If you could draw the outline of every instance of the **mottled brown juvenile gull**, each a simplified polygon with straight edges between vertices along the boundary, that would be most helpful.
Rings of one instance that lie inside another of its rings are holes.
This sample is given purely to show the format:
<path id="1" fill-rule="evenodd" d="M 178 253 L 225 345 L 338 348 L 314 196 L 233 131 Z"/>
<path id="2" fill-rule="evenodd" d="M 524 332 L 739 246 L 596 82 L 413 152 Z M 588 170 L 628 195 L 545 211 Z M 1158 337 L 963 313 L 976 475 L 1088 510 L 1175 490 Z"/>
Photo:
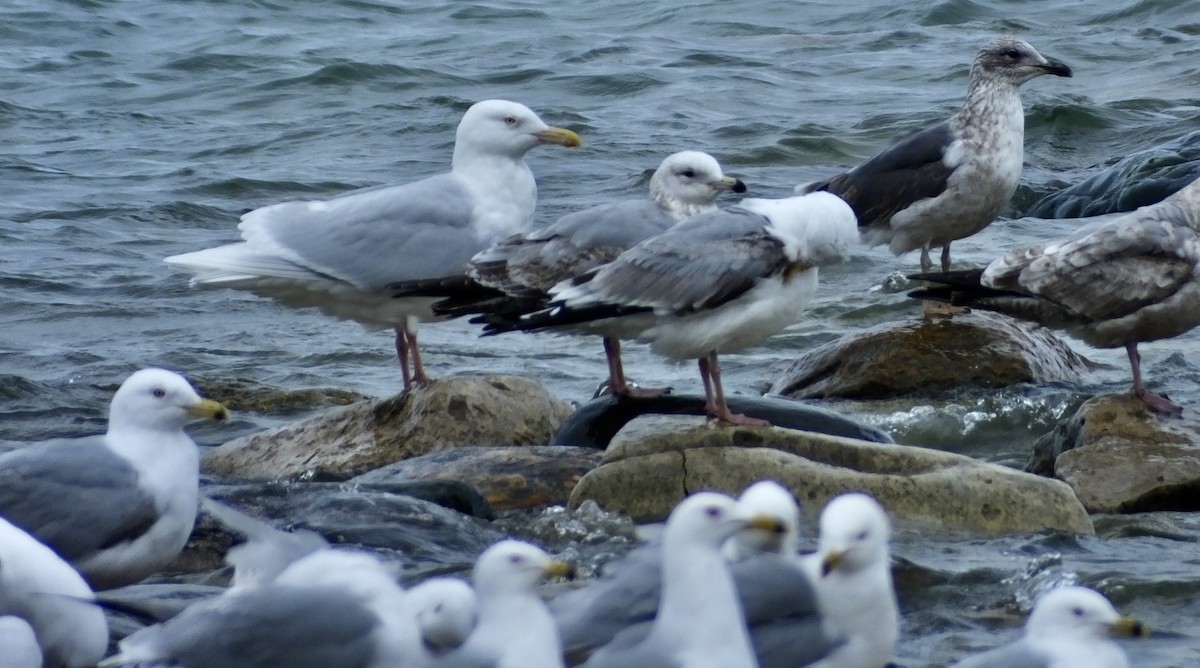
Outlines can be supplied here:
<path id="1" fill-rule="evenodd" d="M 1183 408 L 1144 387 L 1137 343 L 1175 337 L 1200 325 L 1200 179 L 1163 201 L 1100 224 L 1087 225 L 1064 239 L 1013 250 L 979 270 L 921 274 L 912 277 L 941 285 L 910 293 L 913 297 L 996 311 L 1064 330 L 1098 348 L 1125 347 L 1133 374 L 1133 392 L 1153 411 L 1167 415 L 1179 415 Z"/>
<path id="2" fill-rule="evenodd" d="M 558 330 L 596 334 L 615 339 L 634 339 L 649 343 L 652 351 L 672 359 L 697 359 L 706 394 L 706 413 L 721 422 L 763 426 L 764 421 L 733 414 L 726 405 L 717 354 L 740 349 L 767 338 L 799 320 L 806 305 L 815 295 L 819 267 L 844 261 L 858 237 L 854 214 L 844 201 L 825 192 L 782 199 L 748 199 L 733 207 L 695 216 L 627 250 L 610 263 L 553 287 L 550 308 L 526 316 L 516 323 L 488 327 L 484 332 Z"/>
<path id="3" fill-rule="evenodd" d="M 395 299 L 386 287 L 394 283 L 462 273 L 472 255 L 504 237 L 530 229 L 536 198 L 536 184 L 523 156 L 535 146 L 550 143 L 573 147 L 582 143 L 577 133 L 549 126 L 523 104 L 501 100 L 487 100 L 474 104 L 464 115 L 458 127 L 450 172 L 399 186 L 358 191 L 323 201 L 292 201 L 260 208 L 243 215 L 238 227 L 245 241 L 168 258 L 164 261 L 193 273 L 192 285 L 246 290 L 297 307 L 315 307 L 329 315 L 358 322 L 369 328 L 393 328 L 406 389 L 426 379 L 417 343 L 417 324 L 435 318 L 428 306 L 435 300 L 427 297 Z"/>
<path id="4" fill-rule="evenodd" d="M 506 540 L 490 547 L 479 557 L 472 574 L 478 609 L 477 625 L 462 646 L 435 660 L 433 665 L 443 668 L 563 668 L 561 643 L 553 620 L 535 588 L 548 577 L 569 575 L 571 568 L 566 564 L 553 560 L 544 552 L 535 546 L 515 540 Z"/>
<path id="5" fill-rule="evenodd" d="M 104 435 L 34 444 L 0 456 L 0 515 L 36 537 L 73 565 L 99 590 L 136 582 L 164 568 L 181 552 L 192 530 L 198 505 L 199 454 L 196 446 L 182 429 L 188 420 L 197 417 L 225 419 L 227 412 L 221 404 L 201 398 L 182 376 L 160 369 L 143 369 L 131 375 L 115 393 L 110 406 L 108 428 Z"/>
<path id="6" fill-rule="evenodd" d="M 511 320 L 544 307 L 548 300 L 548 293 L 554 285 L 611 261 L 633 245 L 661 233 L 690 216 L 716 210 L 715 199 L 723 192 L 745 193 L 747 187 L 740 180 L 725 176 L 717 160 L 708 154 L 697 151 L 681 151 L 666 157 L 650 179 L 648 197 L 604 204 L 565 215 L 553 224 L 534 232 L 505 239 L 473 257 L 467 272 L 470 278 L 492 294 L 481 297 L 461 296 L 434 305 L 434 310 L 448 315 L 485 314 L 476 321 L 489 322 Z M 632 387 L 626 382 L 621 361 L 619 339 L 605 337 L 604 344 L 609 370 L 608 386 L 614 394 L 622 396 L 658 396 L 664 391 Z M 503 296 L 495 297 L 497 289 Z"/>
<path id="7" fill-rule="evenodd" d="M 1140 622 L 1119 615 L 1108 600 L 1097 592 L 1079 586 L 1065 586 L 1052 589 L 1039 597 L 1027 622 L 1022 638 L 1009 644 L 953 664 L 952 668 L 1128 668 L 1129 662 L 1123 650 L 1111 638 L 1115 635 L 1146 635 L 1146 629 Z"/>
<path id="8" fill-rule="evenodd" d="M 1018 86 L 1046 73 L 1069 78 L 1072 70 L 1063 63 L 1043 57 L 1029 43 L 1010 37 L 1000 37 L 983 46 L 971 67 L 967 96 L 962 109 L 943 123 L 900 138 L 867 162 L 831 179 L 797 186 L 797 192 L 829 191 L 846 200 L 855 211 L 865 242 L 872 246 L 886 244 L 895 256 L 920 248 L 922 272 L 932 269 L 929 251 L 931 246 L 942 246 L 941 263 L 944 272 L 950 269 L 950 243 L 982 231 L 1002 212 L 1018 185 L 1023 165 L 1024 114 Z"/>
<path id="9" fill-rule="evenodd" d="M 41 652 L 51 665 L 59 665 L 71 668 L 96 665 L 107 649 L 108 629 L 103 611 L 94 604 L 94 595 L 79 573 L 48 548 L 23 531 L 7 521 L 0 519 L 0 615 L 14 615 L 24 620 L 32 628 Z M 8 649 L 16 655 L 16 648 L 0 644 L 0 659 Z"/>
<path id="10" fill-rule="evenodd" d="M 739 507 L 735 500 L 718 493 L 700 492 L 685 499 L 671 512 L 663 535 L 662 556 L 662 592 L 656 615 L 645 638 L 631 646 L 615 642 L 594 654 L 584 665 L 593 668 L 757 668 L 757 663 L 728 563 L 720 553 L 722 543 L 747 526 L 756 525 L 767 531 L 780 525 L 774 518 L 751 515 Z"/>

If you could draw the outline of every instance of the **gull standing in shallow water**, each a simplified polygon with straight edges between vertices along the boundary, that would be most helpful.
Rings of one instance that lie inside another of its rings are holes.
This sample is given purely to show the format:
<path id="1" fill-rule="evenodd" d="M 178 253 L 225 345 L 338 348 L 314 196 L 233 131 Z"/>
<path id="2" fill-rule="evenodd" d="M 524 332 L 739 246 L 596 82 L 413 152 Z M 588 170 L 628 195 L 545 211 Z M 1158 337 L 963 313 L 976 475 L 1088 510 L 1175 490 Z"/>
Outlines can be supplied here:
<path id="1" fill-rule="evenodd" d="M 648 342 L 652 351 L 673 359 L 697 359 L 705 390 L 707 415 L 727 424 L 766 425 L 764 421 L 733 414 L 726 404 L 717 357 L 719 353 L 740 349 L 765 339 L 799 320 L 806 305 L 815 296 L 819 267 L 844 262 L 858 237 L 854 214 L 844 201 L 825 192 L 782 199 L 747 199 L 737 206 L 695 216 L 627 250 L 610 263 L 553 287 L 550 308 L 526 316 L 516 323 L 489 326 L 484 333 L 518 330 L 569 330 Z"/>
<path id="2" fill-rule="evenodd" d="M 131 375 L 114 394 L 110 407 L 107 431 L 104 435 L 34 444 L 0 457 L 0 515 L 37 538 L 75 566 L 97 590 L 134 583 L 168 566 L 182 550 L 192 530 L 198 506 L 199 454 L 195 444 L 182 429 L 189 419 L 199 417 L 223 420 L 228 416 L 224 406 L 201 398 L 182 376 L 160 369 L 143 369 Z"/>
<path id="3" fill-rule="evenodd" d="M 831 179 L 797 186 L 797 192 L 828 191 L 846 200 L 854 210 L 868 245 L 887 244 L 895 256 L 920 248 L 922 272 L 933 268 L 928 249 L 933 246 L 942 246 L 941 265 L 944 272 L 950 269 L 950 243 L 984 230 L 1003 210 L 1017 188 L 1023 165 L 1024 115 L 1018 86 L 1034 78 L 1048 74 L 1071 77 L 1073 71 L 1063 63 L 1045 58 L 1026 42 L 1010 37 L 999 37 L 981 48 L 971 68 L 967 96 L 963 107 L 947 121 L 899 139 L 865 163 Z"/>
<path id="4" fill-rule="evenodd" d="M 909 293 L 911 297 L 991 310 L 1063 330 L 1099 348 L 1125 347 L 1133 374 L 1133 393 L 1156 413 L 1179 416 L 1183 409 L 1164 396 L 1149 391 L 1143 383 L 1137 343 L 1174 337 L 1200 325 L 1200 178 L 1163 201 L 1106 222 L 1084 226 L 1065 239 L 1012 250 L 983 269 L 920 274 L 911 277 L 940 285 Z"/>
<path id="5" fill-rule="evenodd" d="M 1130 618 L 1120 616 L 1106 598 L 1097 592 L 1079 586 L 1066 586 L 1052 589 L 1039 597 L 1027 622 L 1022 639 L 954 664 L 951 668 L 1128 668 L 1129 662 L 1120 646 L 1111 639 L 1115 635 L 1141 636 L 1147 633 L 1143 624 Z"/>
<path id="6" fill-rule="evenodd" d="M 474 256 L 466 273 L 471 280 L 461 282 L 460 292 L 433 306 L 434 311 L 451 316 L 482 313 L 477 322 L 494 323 L 511 321 L 545 306 L 554 285 L 611 261 L 628 248 L 665 230 L 691 216 L 716 210 L 715 200 L 723 192 L 744 193 L 747 186 L 740 180 L 725 176 L 716 158 L 700 151 L 681 151 L 666 157 L 650 179 L 648 197 L 604 204 L 565 215 L 553 224 L 531 233 L 509 237 Z M 624 377 L 618 338 L 603 338 L 609 369 L 608 387 L 618 396 L 659 396 L 664 391 L 631 387 Z"/>
<path id="7" fill-rule="evenodd" d="M 243 215 L 239 227 L 243 242 L 165 258 L 165 262 L 193 273 L 192 285 L 246 290 L 295 307 L 315 307 L 329 315 L 358 322 L 369 328 L 393 328 L 406 390 L 427 380 L 417 342 L 417 323 L 435 318 L 428 306 L 437 299 L 425 297 L 394 299 L 387 286 L 399 282 L 433 278 L 462 272 L 473 255 L 501 238 L 530 229 L 536 198 L 536 184 L 523 156 L 539 144 L 581 145 L 580 137 L 572 131 L 548 126 L 525 105 L 501 100 L 485 100 L 468 109 L 458 126 L 451 171 L 404 185 L 358 191 L 324 201 L 292 201 L 260 208 Z"/>

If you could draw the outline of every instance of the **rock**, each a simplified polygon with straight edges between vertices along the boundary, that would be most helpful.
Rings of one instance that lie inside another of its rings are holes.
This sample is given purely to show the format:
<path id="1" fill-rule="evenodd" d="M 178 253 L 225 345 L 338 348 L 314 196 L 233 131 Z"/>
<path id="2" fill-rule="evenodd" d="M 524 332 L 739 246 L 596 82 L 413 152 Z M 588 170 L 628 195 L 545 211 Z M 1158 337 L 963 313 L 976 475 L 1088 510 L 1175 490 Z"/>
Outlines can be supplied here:
<path id="1" fill-rule="evenodd" d="M 334 405 L 341 406 L 348 405 L 370 398 L 359 393 L 333 388 L 314 388 L 289 390 L 263 385 L 246 380 L 221 378 L 217 379 L 196 379 L 195 387 L 203 396 L 222 403 L 231 411 L 261 413 L 287 413 Z"/>
<path id="2" fill-rule="evenodd" d="M 436 380 L 416 390 L 385 399 L 363 401 L 290 425 L 239 438 L 213 449 L 204 456 L 202 468 L 207 472 L 226 477 L 272 479 L 345 479 L 400 460 L 438 450 L 465 445 L 506 445 L 545 444 L 572 407 L 553 397 L 535 380 L 508 376 L 483 377 L 455 377 Z"/>
<path id="3" fill-rule="evenodd" d="M 1200 422 L 1193 418 L 1179 419 L 1165 418 L 1151 414 L 1142 402 L 1129 394 L 1098 396 L 1087 401 L 1036 444 L 1026 469 L 1056 476 L 1071 486 L 1080 500 L 1090 512 L 1104 513 L 1167 510 L 1200 510 Z"/>
<path id="4" fill-rule="evenodd" d="M 1066 484 L 951 453 L 908 446 L 872 443 L 813 433 L 773 428 L 730 427 L 705 424 L 698 418 L 652 417 L 633 421 L 615 437 L 601 465 L 584 477 L 571 495 L 572 508 L 591 498 L 607 510 L 627 513 L 639 521 L 659 521 L 688 493 L 709 488 L 736 494 L 754 481 L 773 478 L 793 490 L 807 515 L 814 519 L 829 498 L 847 490 L 862 490 L 875 496 L 895 518 L 911 523 L 991 535 L 1049 529 L 1092 534 L 1092 525 L 1084 509 Z"/>
<path id="5" fill-rule="evenodd" d="M 386 490 L 389 486 L 355 485 L 343 483 L 265 483 L 246 485 L 212 485 L 204 488 L 207 495 L 252 515 L 275 523 L 281 528 L 297 528 L 315 531 L 334 544 L 353 544 L 388 553 L 388 557 L 409 567 L 437 565 L 458 567 L 470 563 L 487 546 L 501 538 L 500 534 L 474 518 L 427 501 Z"/>
<path id="6" fill-rule="evenodd" d="M 799 357 L 770 389 L 773 394 L 803 398 L 824 398 L 881 399 L 912 393 L 929 394 L 960 387 L 997 388 L 1025 382 L 1076 382 L 1091 364 L 1049 330 L 994 313 L 975 311 L 950 318 L 915 318 L 906 322 L 889 323 L 847 336 L 818 347 Z"/>
<path id="7" fill-rule="evenodd" d="M 642 415 L 657 414 L 684 415 L 704 415 L 704 397 L 696 395 L 671 395 L 651 399 L 630 399 L 607 395 L 594 399 L 580 407 L 563 422 L 550 443 L 556 445 L 567 445 L 602 449 L 607 447 L 614 435 L 630 421 Z M 726 399 L 733 412 L 767 420 L 776 426 L 883 443 L 893 442 L 888 434 L 876 428 L 865 425 L 827 409 L 778 398 L 731 396 Z"/>
<path id="8" fill-rule="evenodd" d="M 1034 203 L 1024 215 L 1030 217 L 1063 219 L 1131 211 L 1139 207 L 1157 203 L 1200 177 L 1200 131 L 1196 131 L 1169 143 L 1128 156 L 1087 180 L 1049 195 Z"/>
<path id="9" fill-rule="evenodd" d="M 389 483 L 414 480 L 449 479 L 461 480 L 477 488 L 495 511 L 532 509 L 552 505 L 565 505 L 572 490 L 581 477 L 600 462 L 601 453 L 594 449 L 562 446 L 492 446 L 488 447 L 463 447 L 440 451 L 394 463 L 352 479 L 350 483 Z"/>

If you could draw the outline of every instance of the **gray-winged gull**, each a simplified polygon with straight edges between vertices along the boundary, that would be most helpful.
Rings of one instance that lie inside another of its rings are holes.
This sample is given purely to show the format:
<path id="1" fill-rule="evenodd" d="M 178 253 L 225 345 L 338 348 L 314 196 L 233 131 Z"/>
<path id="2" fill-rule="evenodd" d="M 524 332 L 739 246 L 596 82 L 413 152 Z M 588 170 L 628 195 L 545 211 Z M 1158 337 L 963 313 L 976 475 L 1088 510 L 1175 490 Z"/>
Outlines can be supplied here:
<path id="1" fill-rule="evenodd" d="M 44 659 L 33 628 L 22 618 L 12 615 L 0 616 L 0 668 L 42 668 Z"/>
<path id="2" fill-rule="evenodd" d="M 95 665 L 106 652 L 108 640 L 108 626 L 103 612 L 94 602 L 94 595 L 79 573 L 47 547 L 11 523 L 0 518 L 0 615 L 14 615 L 26 621 L 34 632 L 42 653 L 51 664 L 71 668 Z M 7 647 L 0 646 L 1 656 Z"/>
<path id="3" fill-rule="evenodd" d="M 440 577 L 427 580 L 409 589 L 406 594 L 406 604 L 413 612 L 426 650 L 433 656 L 439 656 L 459 647 L 467 640 L 478 622 L 478 604 L 474 589 L 464 581 L 447 577 Z"/>
<path id="4" fill-rule="evenodd" d="M 550 308 L 523 317 L 517 324 L 487 327 L 487 333 L 515 330 L 562 329 L 648 342 L 652 351 L 672 359 L 697 359 L 705 390 L 707 415 L 725 423 L 763 425 L 764 421 L 733 414 L 726 405 L 717 354 L 740 349 L 765 339 L 797 321 L 817 289 L 818 268 L 844 261 L 858 237 L 855 215 L 842 199 L 824 192 L 782 199 L 746 199 L 737 206 L 694 216 L 627 250 L 610 263 L 553 287 Z"/>
<path id="5" fill-rule="evenodd" d="M 197 511 L 199 454 L 196 446 L 182 429 L 189 419 L 197 417 L 224 419 L 228 413 L 221 404 L 201 398 L 182 376 L 160 369 L 143 369 L 129 376 L 114 395 L 110 405 L 108 427 L 104 435 L 34 444 L 0 456 L 0 515 L 36 537 L 76 567 L 98 590 L 136 582 L 168 565 L 182 550 L 192 529 Z"/>
<path id="6" fill-rule="evenodd" d="M 450 172 L 398 186 L 358 191 L 323 201 L 292 201 L 260 208 L 243 215 L 239 227 L 243 242 L 165 258 L 165 262 L 194 273 L 191 284 L 247 290 L 295 307 L 316 307 L 328 315 L 353 320 L 371 328 L 393 328 L 406 389 L 426 379 L 417 343 L 417 322 L 433 319 L 429 297 L 394 299 L 387 286 L 394 283 L 462 273 L 472 255 L 501 238 L 530 229 L 536 198 L 536 184 L 523 156 L 532 148 L 549 143 L 573 147 L 582 143 L 576 132 L 549 126 L 523 104 L 500 100 L 487 100 L 474 104 L 464 115 L 458 127 Z"/>
<path id="7" fill-rule="evenodd" d="M 756 668 L 757 664 L 729 565 L 720 552 L 723 543 L 748 525 L 756 525 L 765 530 L 779 530 L 780 524 L 775 518 L 746 513 L 732 498 L 713 492 L 700 492 L 685 499 L 671 512 L 664 531 L 661 557 L 662 587 L 660 603 L 647 635 L 637 643 L 623 645 L 619 639 L 594 654 L 584 665 L 590 668 L 626 667 Z"/>
<path id="8" fill-rule="evenodd" d="M 201 497 L 201 508 L 227 528 L 245 536 L 246 541 L 230 548 L 226 554 L 225 561 L 235 569 L 230 588 L 252 587 L 272 581 L 292 564 L 313 553 L 331 546 L 320 534 L 308 530 L 282 531 L 264 521 L 246 514 L 232 507 L 207 497 Z"/>
<path id="9" fill-rule="evenodd" d="M 1119 615 L 1107 599 L 1093 590 L 1076 586 L 1064 586 L 1050 590 L 1039 597 L 1026 624 L 1023 636 L 1019 640 L 953 664 L 953 668 L 1064 668 L 1077 666 L 1091 668 L 1128 668 L 1129 662 L 1120 646 L 1111 639 L 1115 635 L 1146 635 L 1146 629 L 1140 622 Z"/>
<path id="10" fill-rule="evenodd" d="M 867 494 L 847 493 L 833 498 L 821 512 L 818 552 L 808 558 L 825 627 L 843 642 L 831 654 L 813 665 L 822 668 L 882 668 L 890 662 L 899 636 L 899 613 L 892 580 L 889 549 L 890 523 L 882 506 Z"/>
<path id="11" fill-rule="evenodd" d="M 962 108 L 946 122 L 897 139 L 879 154 L 849 171 L 827 180 L 797 186 L 797 192 L 828 191 L 845 199 L 855 211 L 866 242 L 871 245 L 887 244 L 896 256 L 920 248 L 922 272 L 931 270 L 930 246 L 942 246 L 941 269 L 950 270 L 950 242 L 973 235 L 986 227 L 1001 213 L 1017 187 L 1023 164 L 1024 114 L 1018 86 L 1046 73 L 1069 78 L 1073 72 L 1063 63 L 1043 57 L 1029 43 L 1010 37 L 1000 37 L 983 46 L 971 66 L 967 96 Z"/>
<path id="12" fill-rule="evenodd" d="M 478 617 L 474 630 L 461 646 L 436 660 L 433 665 L 446 668 L 561 668 L 563 664 L 561 644 L 553 619 L 535 588 L 548 577 L 569 575 L 572 569 L 566 563 L 554 561 L 544 551 L 530 544 L 513 540 L 504 540 L 490 547 L 480 555 L 472 572 L 472 579 L 476 594 Z"/>
<path id="13" fill-rule="evenodd" d="M 740 180 L 725 176 L 717 160 L 707 153 L 696 151 L 680 151 L 665 158 L 650 178 L 648 197 L 604 204 L 568 214 L 548 226 L 527 234 L 507 238 L 474 256 L 468 269 L 468 276 L 486 289 L 502 291 L 503 297 L 457 297 L 433 306 L 434 310 L 451 315 L 482 313 L 479 322 L 510 320 L 543 307 L 553 286 L 615 259 L 621 252 L 691 216 L 716 210 L 715 199 L 723 192 L 745 193 L 747 187 Z M 625 396 L 659 396 L 664 390 L 632 387 L 626 382 L 621 361 L 619 339 L 605 337 L 604 344 L 609 370 L 608 386 L 614 394 Z"/>
<path id="14" fill-rule="evenodd" d="M 275 580 L 254 586 L 232 589 L 217 598 L 195 604 L 167 622 L 138 631 L 120 642 L 120 653 L 104 661 L 103 666 L 165 664 L 188 668 L 389 668 L 406 665 L 423 651 L 417 627 L 404 605 L 404 592 L 396 582 L 390 567 L 369 554 L 329 548 L 309 555 L 289 566 Z"/>
<path id="15" fill-rule="evenodd" d="M 980 270 L 920 274 L 913 277 L 942 285 L 910 293 L 913 297 L 996 311 L 1065 331 L 1099 348 L 1125 347 L 1133 374 L 1133 392 L 1154 412 L 1178 416 L 1183 408 L 1144 387 L 1137 343 L 1179 336 L 1200 324 L 1200 179 L 1163 201 L 1103 223 L 1084 226 L 1065 239 L 1012 250 Z"/>

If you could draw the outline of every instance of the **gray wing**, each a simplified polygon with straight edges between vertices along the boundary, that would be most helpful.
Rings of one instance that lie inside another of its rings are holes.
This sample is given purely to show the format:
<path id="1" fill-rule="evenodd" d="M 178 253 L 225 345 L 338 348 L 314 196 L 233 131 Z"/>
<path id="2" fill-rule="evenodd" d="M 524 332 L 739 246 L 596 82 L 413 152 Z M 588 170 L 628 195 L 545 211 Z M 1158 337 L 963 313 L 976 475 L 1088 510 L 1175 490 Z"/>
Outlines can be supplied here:
<path id="1" fill-rule="evenodd" d="M 248 586 L 272 581 L 291 564 L 312 553 L 329 547 L 329 543 L 320 534 L 302 529 L 291 532 L 282 531 L 262 520 L 250 516 L 232 507 L 203 496 L 201 502 L 202 508 L 224 526 L 245 536 L 247 541 L 229 549 L 225 561 L 234 567 L 234 584 L 238 586 Z"/>
<path id="2" fill-rule="evenodd" d="M 992 263 L 984 273 L 983 282 L 987 287 L 1024 293 L 1052 303 L 1078 320 L 1099 321 L 1120 317 L 1165 300 L 1191 282 L 1200 253 L 1200 241 L 1190 227 L 1163 220 L 1163 209 L 1142 211 L 1110 222 L 1086 234 L 1078 234 L 1064 241 L 1015 251 Z"/>
<path id="3" fill-rule="evenodd" d="M 842 198 L 851 206 L 861 227 L 888 228 L 893 215 L 920 200 L 936 197 L 945 191 L 948 180 L 954 169 L 943 162 L 946 152 L 956 139 L 948 121 L 897 139 L 887 148 L 873 158 L 849 171 L 826 181 L 810 185 L 808 191 L 828 191 Z"/>
<path id="4" fill-rule="evenodd" d="M 597 271 L 587 284 L 596 301 L 626 307 L 644 307 L 666 312 L 683 313 L 717 307 L 738 297 L 755 286 L 761 279 L 784 270 L 789 265 L 783 245 L 765 231 L 768 221 L 759 215 L 740 209 L 725 209 L 690 218 L 663 234 L 640 243 Z"/>
<path id="5" fill-rule="evenodd" d="M 558 627 L 565 654 L 573 663 L 583 659 L 596 649 L 607 644 L 622 631 L 632 626 L 652 621 L 657 611 L 661 589 L 661 547 L 656 544 L 635 549 L 614 566 L 612 577 L 598 580 L 585 588 L 568 592 L 551 601 L 550 608 Z"/>
<path id="6" fill-rule="evenodd" d="M 515 296 L 533 296 L 545 294 L 555 284 L 613 260 L 622 252 L 634 245 L 671 227 L 676 222 L 651 200 L 643 199 L 613 203 L 590 208 L 563 216 L 554 224 L 528 234 L 511 237 L 476 255 L 471 262 L 470 275 L 481 283 Z"/>
<path id="7" fill-rule="evenodd" d="M 321 202 L 294 201 L 264 207 L 245 214 L 239 227 L 248 243 L 259 253 L 277 256 L 317 274 L 348 282 L 361 288 L 380 289 L 391 283 L 453 273 L 456 269 L 465 268 L 471 256 L 483 247 L 470 230 L 474 206 L 468 193 L 452 175 L 444 174 L 403 185 L 358 192 Z"/>
<path id="8" fill-rule="evenodd" d="M 154 647 L 161 658 L 171 660 L 187 668 L 354 668 L 370 666 L 375 652 L 374 633 L 378 623 L 374 615 L 346 594 L 334 588 L 267 587 L 221 597 L 218 601 L 196 605 L 165 623 L 139 632 L 126 641 L 141 647 Z"/>
<path id="9" fill-rule="evenodd" d="M 952 665 L 951 668 L 1049 668 L 1050 664 L 1049 658 L 1033 649 L 1023 641 L 1018 641 L 966 659 Z"/>
<path id="10" fill-rule="evenodd" d="M 135 539 L 147 531 L 160 517 L 152 497 L 138 487 L 138 473 L 129 463 L 104 446 L 103 435 L 70 441 L 55 441 L 28 447 L 0 457 L 0 515 L 36 537 L 68 561 L 76 562 L 115 545 Z"/>
<path id="11" fill-rule="evenodd" d="M 771 554 L 763 554 L 734 563 L 731 568 L 755 650 L 762 668 L 788 668 L 810 664 L 832 652 L 843 641 L 828 636 L 823 629 L 815 592 L 808 577 L 800 567 L 798 560 Z"/>

